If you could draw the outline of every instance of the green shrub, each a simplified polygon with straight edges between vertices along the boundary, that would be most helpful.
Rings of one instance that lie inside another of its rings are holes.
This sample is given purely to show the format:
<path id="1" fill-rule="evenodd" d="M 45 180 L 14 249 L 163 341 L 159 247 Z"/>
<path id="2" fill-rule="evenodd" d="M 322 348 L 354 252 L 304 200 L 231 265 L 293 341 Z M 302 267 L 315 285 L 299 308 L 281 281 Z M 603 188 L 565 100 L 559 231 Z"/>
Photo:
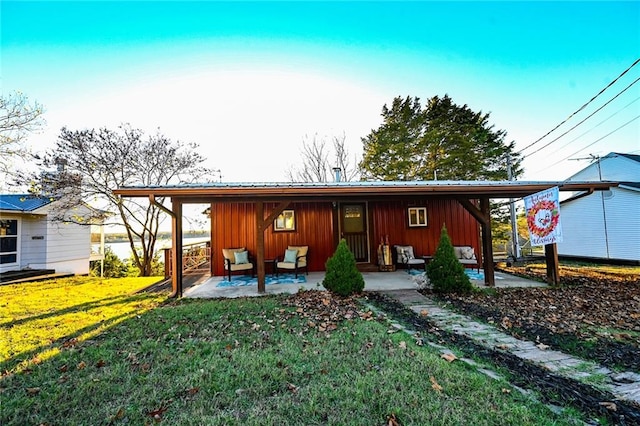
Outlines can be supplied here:
<path id="1" fill-rule="evenodd" d="M 345 240 L 342 238 L 333 256 L 327 260 L 325 277 L 322 283 L 325 288 L 330 291 L 339 295 L 346 296 L 356 293 L 361 292 L 364 288 L 365 283 L 362 275 L 356 266 L 355 257 L 348 247 Z"/>
<path id="2" fill-rule="evenodd" d="M 121 260 L 112 250 L 110 246 L 105 246 L 104 251 L 104 266 L 103 270 L 105 278 L 121 278 L 129 275 L 129 265 Z M 90 261 L 90 275 L 100 277 L 100 261 Z"/>
<path id="3" fill-rule="evenodd" d="M 433 286 L 434 292 L 447 293 L 468 293 L 473 290 L 473 286 L 462 265 L 456 257 L 453 246 L 447 233 L 446 226 L 443 225 L 439 243 L 433 258 L 427 266 L 427 275 Z"/>

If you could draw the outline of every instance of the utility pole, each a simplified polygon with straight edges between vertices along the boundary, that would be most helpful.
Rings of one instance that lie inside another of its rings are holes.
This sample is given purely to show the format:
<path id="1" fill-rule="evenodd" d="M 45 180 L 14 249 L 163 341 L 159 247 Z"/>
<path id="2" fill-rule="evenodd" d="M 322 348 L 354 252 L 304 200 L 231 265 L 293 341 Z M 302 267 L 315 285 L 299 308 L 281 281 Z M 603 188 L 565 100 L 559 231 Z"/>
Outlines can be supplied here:
<path id="1" fill-rule="evenodd" d="M 513 197 L 510 200 L 510 213 L 512 237 L 512 255 L 515 261 L 521 257 L 516 218 L 515 203 Z M 512 166 L 511 161 L 511 156 L 509 152 L 507 155 L 507 164 L 508 180 L 511 181 L 513 180 Z"/>

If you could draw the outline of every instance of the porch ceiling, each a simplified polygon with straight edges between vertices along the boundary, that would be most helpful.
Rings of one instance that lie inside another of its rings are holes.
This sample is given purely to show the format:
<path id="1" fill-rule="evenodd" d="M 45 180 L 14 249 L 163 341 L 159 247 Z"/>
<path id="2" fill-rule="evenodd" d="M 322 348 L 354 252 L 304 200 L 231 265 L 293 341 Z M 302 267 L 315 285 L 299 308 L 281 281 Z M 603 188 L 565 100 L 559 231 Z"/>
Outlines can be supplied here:
<path id="1" fill-rule="evenodd" d="M 170 197 L 186 203 L 206 203 L 214 201 L 279 200 L 288 200 L 315 201 L 366 198 L 366 199 L 416 197 L 461 198 L 471 199 L 486 198 L 520 198 L 556 186 L 562 191 L 587 191 L 604 190 L 618 186 L 618 182 L 554 181 L 547 182 L 533 181 L 383 181 L 379 182 L 289 183 L 217 183 L 135 187 L 122 187 L 113 192 L 124 197 L 147 197 L 151 195 L 158 197 Z"/>

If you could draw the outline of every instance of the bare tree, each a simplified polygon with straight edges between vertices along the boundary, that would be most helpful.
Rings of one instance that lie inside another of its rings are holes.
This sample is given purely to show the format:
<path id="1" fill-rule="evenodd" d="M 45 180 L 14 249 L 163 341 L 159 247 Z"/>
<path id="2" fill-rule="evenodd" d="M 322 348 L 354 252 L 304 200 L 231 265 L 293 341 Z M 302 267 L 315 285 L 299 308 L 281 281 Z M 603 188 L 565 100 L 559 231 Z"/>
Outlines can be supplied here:
<path id="1" fill-rule="evenodd" d="M 0 96 L 0 172 L 5 173 L 10 173 L 16 158 L 28 159 L 30 153 L 28 149 L 24 144 L 24 140 L 29 133 L 37 130 L 44 124 L 44 120 L 42 116 L 44 111 L 43 106 L 36 102 L 30 103 L 26 95 L 19 92 L 15 92 L 5 96 Z"/>
<path id="2" fill-rule="evenodd" d="M 44 166 L 58 165 L 58 171 L 45 173 L 46 179 L 42 179 L 38 192 L 57 196 L 64 195 L 60 200 L 60 211 L 67 211 L 82 200 L 90 201 L 102 210 L 113 212 L 113 222 L 125 227 L 136 265 L 143 277 L 152 274 L 152 264 L 161 216 L 161 209 L 146 199 L 124 199 L 113 194 L 113 190 L 119 187 L 142 185 L 146 186 L 176 184 L 206 180 L 212 181 L 212 171 L 200 165 L 206 160 L 198 153 L 196 144 L 186 144 L 173 141 L 159 133 L 145 137 L 143 131 L 124 124 L 116 132 L 105 128 L 74 131 L 63 128 L 59 136 L 56 148 L 46 154 Z M 136 243 L 141 244 L 141 250 L 136 250 Z"/>
<path id="3" fill-rule="evenodd" d="M 348 181 L 355 180 L 359 175 L 357 167 L 358 162 L 354 155 L 353 162 L 345 145 L 346 135 L 332 136 L 332 149 L 327 147 L 327 137 L 319 138 L 316 133 L 311 140 L 307 135 L 303 140 L 303 145 L 301 151 L 302 164 L 299 168 L 294 166 L 289 169 L 288 174 L 289 180 L 293 182 L 327 182 L 333 180 L 332 170 L 335 166 L 341 169 L 341 180 Z M 333 154 L 333 161 L 328 160 Z"/>

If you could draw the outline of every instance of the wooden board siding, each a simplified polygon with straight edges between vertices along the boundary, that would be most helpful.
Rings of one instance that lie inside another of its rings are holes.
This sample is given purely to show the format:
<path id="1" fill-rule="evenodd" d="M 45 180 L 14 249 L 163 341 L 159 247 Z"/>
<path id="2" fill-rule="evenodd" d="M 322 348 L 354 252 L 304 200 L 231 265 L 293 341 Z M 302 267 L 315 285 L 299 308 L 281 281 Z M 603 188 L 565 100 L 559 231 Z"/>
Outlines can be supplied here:
<path id="1" fill-rule="evenodd" d="M 371 263 L 378 263 L 375 254 L 381 238 L 388 234 L 390 245 L 413 245 L 416 255 L 433 255 L 438 243 L 442 224 L 446 223 L 453 245 L 469 245 L 475 248 L 476 253 L 480 253 L 479 224 L 456 200 L 431 199 L 427 201 L 416 200 L 392 202 L 368 202 Z M 293 203 L 287 208 L 295 211 L 296 230 L 292 232 L 278 232 L 269 227 L 265 232 L 265 259 L 271 259 L 283 255 L 288 245 L 308 245 L 310 249 L 309 264 L 309 271 L 323 271 L 327 259 L 333 254 L 337 241 L 336 223 L 337 211 L 330 202 Z M 224 275 L 221 248 L 245 247 L 255 256 L 256 252 L 255 217 L 255 208 L 252 202 L 239 202 L 235 203 L 212 203 L 211 230 L 213 275 Z M 407 207 L 427 207 L 428 227 L 408 227 Z M 276 203 L 265 203 L 265 217 L 274 209 Z"/>
<path id="2" fill-rule="evenodd" d="M 435 199 L 395 202 L 370 202 L 372 254 L 374 254 L 381 239 L 388 235 L 390 245 L 412 245 L 416 255 L 433 255 L 438 245 L 442 225 L 445 224 L 453 245 L 468 245 L 474 247 L 476 254 L 480 254 L 480 235 L 478 222 L 455 200 Z M 408 207 L 427 207 L 427 227 L 408 227 Z"/>
<path id="3" fill-rule="evenodd" d="M 334 253 L 333 205 L 329 202 L 323 203 L 293 203 L 286 209 L 294 209 L 296 231 L 286 232 L 273 231 L 273 225 L 266 229 L 264 236 L 265 252 L 265 260 L 283 256 L 288 245 L 309 245 L 309 271 L 323 271 L 326 260 Z M 246 247 L 254 257 L 256 253 L 255 216 L 255 208 L 253 203 L 245 202 L 236 203 L 212 203 L 211 227 L 212 261 L 214 275 L 223 275 L 222 255 L 221 250 L 227 248 Z M 265 203 L 264 212 L 266 217 L 275 208 L 276 203 Z M 266 270 L 270 273 L 270 267 Z"/>

